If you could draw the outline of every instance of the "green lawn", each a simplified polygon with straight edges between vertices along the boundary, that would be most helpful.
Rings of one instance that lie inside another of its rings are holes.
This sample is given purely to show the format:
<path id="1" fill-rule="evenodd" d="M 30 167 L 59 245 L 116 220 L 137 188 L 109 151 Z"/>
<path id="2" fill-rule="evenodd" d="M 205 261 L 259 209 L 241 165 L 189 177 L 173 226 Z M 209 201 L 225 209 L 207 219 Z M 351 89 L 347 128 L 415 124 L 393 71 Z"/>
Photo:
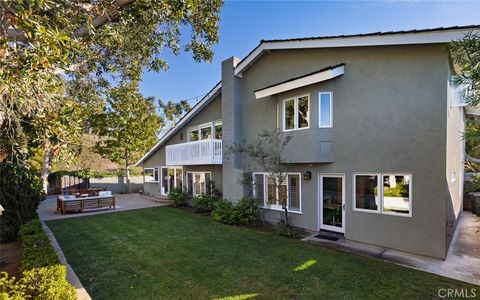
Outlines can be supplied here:
<path id="1" fill-rule="evenodd" d="M 456 281 L 372 259 L 311 245 L 265 232 L 219 224 L 209 218 L 181 210 L 167 207 L 158 207 L 138 210 L 46 222 L 58 240 L 69 262 L 93 299 L 208 299 L 244 295 L 236 299 L 244 299 L 255 294 L 254 299 L 383 298 L 428 298 L 435 297 L 439 288 L 463 288 L 472 286 Z"/>

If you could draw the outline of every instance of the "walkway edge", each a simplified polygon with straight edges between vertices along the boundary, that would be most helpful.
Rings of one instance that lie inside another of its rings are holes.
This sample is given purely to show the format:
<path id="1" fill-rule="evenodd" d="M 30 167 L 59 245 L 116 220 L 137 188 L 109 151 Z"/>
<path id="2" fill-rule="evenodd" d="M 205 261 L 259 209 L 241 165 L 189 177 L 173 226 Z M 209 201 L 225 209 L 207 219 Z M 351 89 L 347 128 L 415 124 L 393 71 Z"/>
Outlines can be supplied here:
<path id="1" fill-rule="evenodd" d="M 51 244 L 55 251 L 59 259 L 60 263 L 66 267 L 67 271 L 67 281 L 75 287 L 77 295 L 77 300 L 90 300 L 92 299 L 82 284 L 77 276 L 74 271 L 68 263 L 64 254 L 53 233 L 43 220 L 41 220 L 42 226 L 44 231 L 47 235 L 49 239 Z"/>

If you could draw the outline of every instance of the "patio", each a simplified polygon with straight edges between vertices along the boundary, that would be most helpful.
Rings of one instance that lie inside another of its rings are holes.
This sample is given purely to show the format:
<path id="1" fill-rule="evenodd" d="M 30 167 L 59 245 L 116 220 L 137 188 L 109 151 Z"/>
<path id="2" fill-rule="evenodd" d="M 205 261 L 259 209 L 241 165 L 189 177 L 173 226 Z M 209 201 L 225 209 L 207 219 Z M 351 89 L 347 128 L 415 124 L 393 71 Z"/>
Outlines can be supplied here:
<path id="1" fill-rule="evenodd" d="M 57 196 L 48 196 L 47 199 L 41 202 L 37 211 L 42 221 L 85 216 L 108 213 L 143 208 L 144 208 L 168 205 L 166 202 L 158 201 L 154 198 L 138 194 L 114 194 L 115 200 L 115 209 L 106 208 L 91 210 L 81 213 L 68 213 L 63 215 L 59 213 L 56 213 L 57 206 Z"/>

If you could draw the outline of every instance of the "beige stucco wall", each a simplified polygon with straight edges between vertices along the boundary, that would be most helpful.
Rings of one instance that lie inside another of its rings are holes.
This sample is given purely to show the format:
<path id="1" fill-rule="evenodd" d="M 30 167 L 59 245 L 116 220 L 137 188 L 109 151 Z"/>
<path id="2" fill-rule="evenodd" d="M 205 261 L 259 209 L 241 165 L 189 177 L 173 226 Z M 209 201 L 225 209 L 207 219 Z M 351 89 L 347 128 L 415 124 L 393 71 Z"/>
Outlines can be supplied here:
<path id="1" fill-rule="evenodd" d="M 189 127 L 202 124 L 213 121 L 220 120 L 222 119 L 221 110 L 222 101 L 221 100 L 221 94 L 214 99 L 194 117 L 188 122 L 162 146 L 151 156 L 144 161 L 143 168 L 150 168 L 160 166 L 165 166 L 165 146 L 187 142 L 187 131 Z M 212 172 L 212 177 L 215 182 L 216 186 L 219 190 L 222 190 L 221 177 L 222 169 L 222 165 L 209 165 L 205 166 L 184 166 L 184 172 L 197 170 Z M 160 183 L 152 183 L 146 182 L 144 185 L 144 192 L 149 195 L 159 196 L 161 187 Z"/>
<path id="2" fill-rule="evenodd" d="M 277 104 L 288 96 L 310 93 L 311 97 L 311 127 L 301 132 L 291 132 L 299 136 L 310 131 L 315 135 L 326 134 L 326 129 L 318 129 L 318 109 L 316 95 L 319 91 L 328 90 L 333 91 L 333 128 L 331 134 L 333 153 L 333 163 L 293 164 L 289 167 L 292 172 L 312 171 L 312 181 L 302 181 L 302 214 L 292 214 L 292 224 L 312 230 L 318 230 L 318 202 L 317 173 L 346 174 L 346 221 L 345 237 L 349 239 L 442 258 L 446 252 L 446 236 L 445 232 L 446 210 L 445 202 L 447 186 L 445 180 L 446 160 L 447 55 L 442 45 L 417 45 L 412 46 L 398 46 L 270 51 L 242 74 L 240 90 L 243 120 L 243 138 L 249 141 L 254 140 L 261 129 L 274 129 L 277 123 Z M 353 211 L 352 180 L 354 172 L 395 172 L 412 174 L 413 209 L 411 218 Z M 253 91 L 266 86 L 340 63 L 345 63 L 345 74 L 339 78 L 262 99 L 255 99 Z M 316 138 L 297 138 L 295 145 L 300 152 L 315 146 Z"/>

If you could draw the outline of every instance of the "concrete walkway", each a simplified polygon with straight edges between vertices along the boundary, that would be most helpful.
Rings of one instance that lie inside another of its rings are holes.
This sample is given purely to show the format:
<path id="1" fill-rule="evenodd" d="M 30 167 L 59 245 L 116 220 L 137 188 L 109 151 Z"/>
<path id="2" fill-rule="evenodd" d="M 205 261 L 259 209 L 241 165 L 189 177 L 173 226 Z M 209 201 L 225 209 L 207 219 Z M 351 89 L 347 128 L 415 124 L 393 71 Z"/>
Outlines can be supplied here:
<path id="1" fill-rule="evenodd" d="M 342 238 L 337 241 L 332 241 L 315 237 L 316 233 L 304 239 L 304 241 L 334 248 L 353 253 L 382 259 L 389 262 L 408 267 L 477 285 L 480 285 L 480 218 L 475 216 L 470 212 L 462 212 L 461 216 L 446 259 L 442 260 L 424 256 L 412 254 L 400 251 L 382 247 L 348 240 Z"/>
<path id="2" fill-rule="evenodd" d="M 82 300 L 91 300 L 91 298 L 85 289 L 72 268 L 69 264 L 55 237 L 44 221 L 76 217 L 80 217 L 100 214 L 111 213 L 128 210 L 161 206 L 167 205 L 167 201 L 158 201 L 154 198 L 137 194 L 115 194 L 116 204 L 116 209 L 100 209 L 82 213 L 68 213 L 64 215 L 56 212 L 56 196 L 50 196 L 45 200 L 41 202 L 37 211 L 42 222 L 43 228 L 49 239 L 60 261 L 67 268 L 67 281 L 75 287 L 77 295 L 77 299 Z"/>

